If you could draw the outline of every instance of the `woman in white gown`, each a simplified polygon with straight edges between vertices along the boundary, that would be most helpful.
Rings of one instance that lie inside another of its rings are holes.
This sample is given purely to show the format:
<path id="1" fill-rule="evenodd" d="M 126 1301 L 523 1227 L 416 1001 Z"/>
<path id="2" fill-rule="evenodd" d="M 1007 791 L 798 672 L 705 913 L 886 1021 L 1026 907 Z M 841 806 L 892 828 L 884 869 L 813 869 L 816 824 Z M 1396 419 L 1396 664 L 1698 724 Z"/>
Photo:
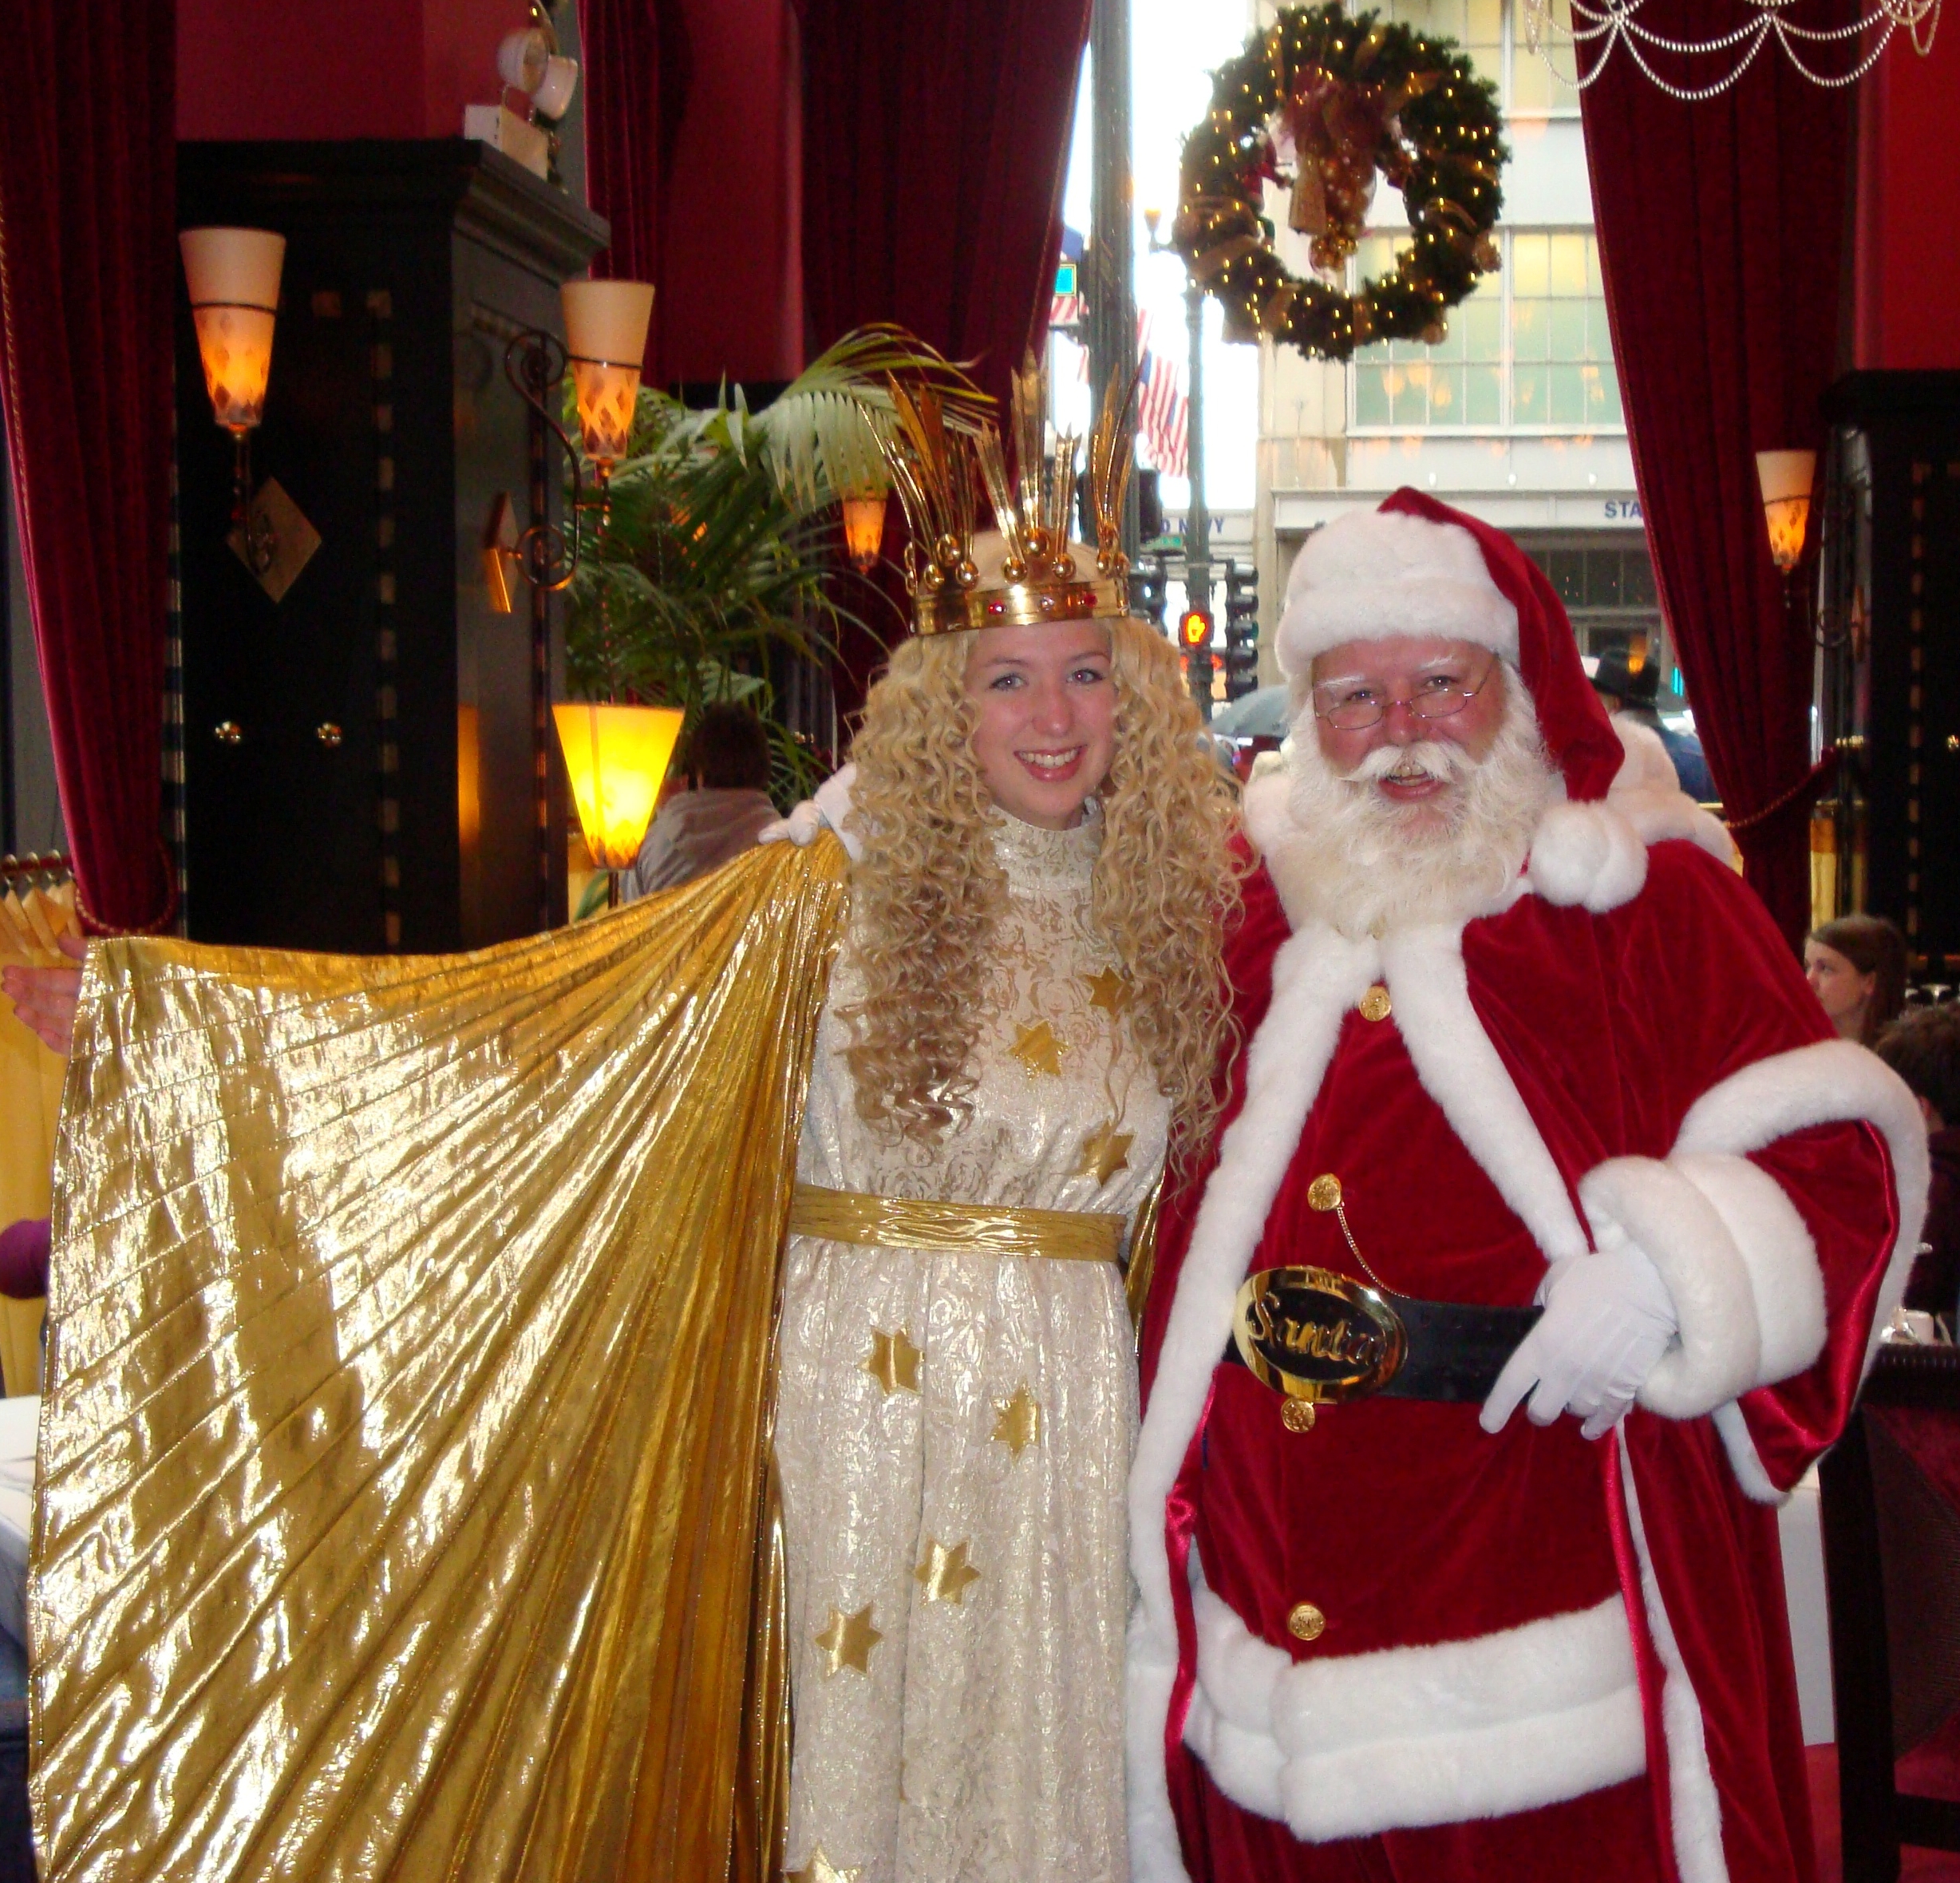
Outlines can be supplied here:
<path id="1" fill-rule="evenodd" d="M 792 1877 L 871 1883 L 1116 1883 L 1127 1876 L 1122 1786 L 1122 1651 L 1128 1601 L 1124 1495 L 1136 1413 L 1134 1346 L 1119 1257 L 1165 1161 L 1207 1130 L 1221 1041 L 1219 927 L 1235 889 L 1227 847 L 1234 803 L 1165 639 L 1128 615 L 1124 572 L 1085 548 L 1038 540 L 1039 484 L 1008 521 L 1019 537 L 981 536 L 940 591 L 915 583 L 920 636 L 901 647 L 867 702 L 844 828 L 854 850 L 851 934 L 829 986 L 804 1124 L 783 1289 L 776 1437 L 789 1578 L 795 1730 L 788 1853 Z"/>

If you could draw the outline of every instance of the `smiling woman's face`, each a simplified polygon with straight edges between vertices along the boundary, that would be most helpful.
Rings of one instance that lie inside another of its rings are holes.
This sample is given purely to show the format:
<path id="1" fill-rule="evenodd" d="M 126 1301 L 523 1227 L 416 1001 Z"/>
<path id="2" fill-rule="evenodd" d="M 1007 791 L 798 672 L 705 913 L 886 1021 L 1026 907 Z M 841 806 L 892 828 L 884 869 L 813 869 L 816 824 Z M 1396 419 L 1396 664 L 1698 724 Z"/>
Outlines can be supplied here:
<path id="1" fill-rule="evenodd" d="M 1113 755 L 1116 698 L 1108 631 L 1101 623 L 1085 622 L 984 629 L 972 632 L 964 687 L 977 715 L 972 746 L 989 793 L 1000 809 L 1023 822 L 1049 829 L 1069 829 L 1081 821 L 1084 804 L 1106 778 Z"/>

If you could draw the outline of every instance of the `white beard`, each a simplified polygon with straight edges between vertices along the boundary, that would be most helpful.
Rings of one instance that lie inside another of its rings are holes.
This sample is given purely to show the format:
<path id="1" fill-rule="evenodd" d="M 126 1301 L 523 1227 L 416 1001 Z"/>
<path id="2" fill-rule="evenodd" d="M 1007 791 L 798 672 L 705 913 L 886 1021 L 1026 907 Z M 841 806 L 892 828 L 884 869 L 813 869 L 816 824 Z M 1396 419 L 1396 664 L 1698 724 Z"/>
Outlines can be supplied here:
<path id="1" fill-rule="evenodd" d="M 1377 749 L 1352 773 L 1336 773 L 1322 757 L 1311 719 L 1301 722 L 1284 747 L 1290 820 L 1286 863 L 1290 914 L 1317 916 L 1343 934 L 1356 937 L 1436 924 L 1455 926 L 1505 906 L 1546 809 L 1564 797 L 1563 778 L 1544 754 L 1530 695 L 1514 672 L 1506 670 L 1506 714 L 1496 741 L 1480 763 L 1446 741 Z M 1415 768 L 1460 784 L 1448 810 L 1440 818 L 1434 801 L 1400 805 L 1385 797 L 1374 781 L 1391 770 Z"/>

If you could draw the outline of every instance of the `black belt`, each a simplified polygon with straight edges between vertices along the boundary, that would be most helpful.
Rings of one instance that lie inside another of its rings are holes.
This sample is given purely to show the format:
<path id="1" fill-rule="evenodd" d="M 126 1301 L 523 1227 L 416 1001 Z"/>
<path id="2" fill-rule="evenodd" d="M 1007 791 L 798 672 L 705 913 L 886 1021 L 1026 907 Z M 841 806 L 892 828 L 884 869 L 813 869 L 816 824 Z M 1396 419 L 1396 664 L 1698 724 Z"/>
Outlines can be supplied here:
<path id="1" fill-rule="evenodd" d="M 1488 1397 L 1506 1362 L 1543 1313 L 1542 1307 L 1438 1303 L 1409 1298 L 1319 1270 L 1281 1269 L 1252 1276 L 1240 1293 L 1235 1337 L 1227 1343 L 1224 1360 L 1249 1367 L 1267 1384 L 1289 1395 L 1330 1402 L 1375 1395 L 1452 1402 L 1480 1402 Z M 1254 1344 L 1259 1360 L 1250 1363 L 1240 1347 L 1241 1332 Z M 1328 1375 L 1303 1387 L 1302 1375 Z"/>

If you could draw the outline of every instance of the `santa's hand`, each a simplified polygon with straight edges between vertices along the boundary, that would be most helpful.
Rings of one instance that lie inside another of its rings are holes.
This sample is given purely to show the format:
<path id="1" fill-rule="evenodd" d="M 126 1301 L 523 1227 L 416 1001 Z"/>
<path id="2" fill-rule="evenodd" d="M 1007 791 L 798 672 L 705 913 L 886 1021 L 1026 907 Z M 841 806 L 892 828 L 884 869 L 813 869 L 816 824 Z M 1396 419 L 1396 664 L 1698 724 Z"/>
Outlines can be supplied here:
<path id="1" fill-rule="evenodd" d="M 82 976 L 81 967 L 35 967 L 11 965 L 0 973 L 0 988 L 13 1003 L 17 1017 L 53 1052 L 65 1057 L 69 1053 Z M 64 935 L 56 938 L 61 952 L 78 964 L 83 958 L 85 945 L 80 936 Z"/>
<path id="2" fill-rule="evenodd" d="M 1553 1265 L 1539 1292 L 1546 1311 L 1508 1360 L 1482 1410 L 1480 1423 L 1489 1433 L 1499 1431 L 1529 1391 L 1528 1415 L 1535 1424 L 1548 1425 L 1567 1411 L 1583 1418 L 1582 1436 L 1596 1439 L 1622 1417 L 1678 1331 L 1675 1303 L 1654 1264 L 1636 1245 L 1622 1237 L 1596 1252 L 1566 1259 Z"/>
<path id="3" fill-rule="evenodd" d="M 855 765 L 847 765 L 820 785 L 812 799 L 800 801 L 786 817 L 766 825 L 757 835 L 758 844 L 788 841 L 807 848 L 824 828 L 837 834 L 854 862 L 860 857 L 863 849 L 856 829 L 846 829 L 852 809 L 852 789 L 856 776 Z"/>

